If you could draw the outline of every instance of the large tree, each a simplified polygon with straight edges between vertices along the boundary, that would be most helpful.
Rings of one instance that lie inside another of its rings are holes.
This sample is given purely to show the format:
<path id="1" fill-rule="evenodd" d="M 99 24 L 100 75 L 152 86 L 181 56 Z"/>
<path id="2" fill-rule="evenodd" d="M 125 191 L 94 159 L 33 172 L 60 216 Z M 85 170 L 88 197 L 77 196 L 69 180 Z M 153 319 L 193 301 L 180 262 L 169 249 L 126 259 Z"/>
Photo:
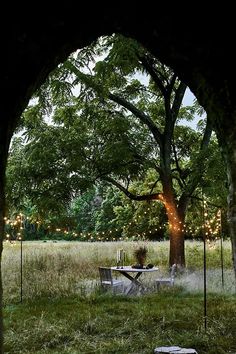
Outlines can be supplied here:
<path id="1" fill-rule="evenodd" d="M 159 62 L 147 51 L 134 41 L 118 36 L 111 36 L 72 56 L 52 74 L 40 91 L 37 104 L 25 113 L 25 124 L 29 142 L 26 148 L 30 161 L 36 159 L 34 175 L 40 183 L 40 188 L 48 193 L 52 188 L 52 181 L 57 184 L 59 193 L 62 179 L 70 176 L 70 182 L 66 187 L 72 191 L 100 179 L 110 182 L 121 190 L 132 200 L 158 200 L 162 202 L 166 210 L 170 226 L 170 264 L 176 263 L 181 266 L 185 266 L 184 247 L 184 231 L 183 226 L 189 201 L 200 182 L 207 164 L 208 150 L 212 129 L 208 119 L 201 134 L 177 124 L 181 118 L 191 118 L 194 113 L 193 109 L 183 108 L 182 103 L 186 88 L 185 84 L 179 80 L 174 72 Z M 149 169 L 155 170 L 155 178 L 148 194 L 137 194 L 129 188 L 130 182 L 144 177 Z M 46 123 L 36 121 L 36 127 L 32 125 L 32 117 L 41 117 L 43 109 L 50 110 L 54 124 L 46 129 Z M 46 171 L 45 164 L 40 163 L 39 151 L 43 144 L 46 157 L 50 156 Z M 91 60 L 95 61 L 99 55 L 106 58 L 96 62 L 95 67 L 91 70 Z"/>

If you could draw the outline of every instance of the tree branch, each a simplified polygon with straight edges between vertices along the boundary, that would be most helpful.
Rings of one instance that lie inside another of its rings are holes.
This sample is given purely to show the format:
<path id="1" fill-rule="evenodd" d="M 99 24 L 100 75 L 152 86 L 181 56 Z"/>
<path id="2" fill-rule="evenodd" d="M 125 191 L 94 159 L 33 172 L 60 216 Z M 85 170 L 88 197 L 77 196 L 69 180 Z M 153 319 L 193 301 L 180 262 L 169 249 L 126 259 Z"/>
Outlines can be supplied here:
<path id="1" fill-rule="evenodd" d="M 144 123 L 149 128 L 158 144 L 162 144 L 162 134 L 154 123 L 150 118 L 150 117 L 138 109 L 131 103 L 129 102 L 125 99 L 117 95 L 110 93 L 108 94 L 108 98 L 115 102 L 119 104 L 130 111 L 132 113 Z"/>
<path id="2" fill-rule="evenodd" d="M 169 96 L 170 96 L 172 91 L 174 87 L 174 85 L 176 81 L 177 75 L 174 73 L 172 76 L 168 85 L 167 91 Z"/>
<path id="3" fill-rule="evenodd" d="M 158 178 L 153 184 L 151 189 L 150 192 L 151 194 L 153 190 L 157 184 L 160 180 L 160 178 Z"/>
<path id="4" fill-rule="evenodd" d="M 103 177 L 100 179 L 102 179 L 112 184 L 118 188 L 120 190 L 129 198 L 132 200 L 141 201 L 148 200 L 146 201 L 154 200 L 158 200 L 163 201 L 163 193 L 157 193 L 141 195 L 136 195 L 128 191 L 128 189 L 127 189 L 118 182 L 112 178 L 110 177 Z"/>
<path id="5" fill-rule="evenodd" d="M 207 117 L 207 121 L 206 125 L 205 130 L 201 144 L 201 148 L 200 149 L 202 150 L 208 146 L 210 141 L 213 129 L 211 121 L 209 118 L 210 117 Z"/>
<path id="6" fill-rule="evenodd" d="M 181 179 L 182 178 L 176 177 L 178 176 L 173 175 L 173 179 L 175 179 L 178 183 L 181 189 L 182 189 L 184 185 Z"/>
<path id="7" fill-rule="evenodd" d="M 172 120 L 175 122 L 178 116 L 179 110 L 181 106 L 183 99 L 187 86 L 182 82 L 181 81 L 176 91 L 174 100 L 172 106 L 171 110 L 172 112 Z"/>
<path id="8" fill-rule="evenodd" d="M 154 123 L 150 118 L 150 117 L 135 107 L 134 105 L 123 98 L 117 95 L 113 94 L 109 92 L 106 92 L 106 96 L 111 100 L 119 104 L 123 107 L 127 109 L 143 122 L 144 124 L 148 126 L 158 144 L 162 144 L 162 134 Z M 97 92 L 98 94 L 103 95 L 101 87 L 101 85 L 99 85 L 93 81 L 93 76 L 82 73 L 73 63 L 69 62 L 66 63 L 67 68 L 77 76 L 83 83 L 91 88 Z"/>
<path id="9" fill-rule="evenodd" d="M 161 92 L 164 98 L 167 98 L 167 91 L 162 81 L 155 71 L 153 66 L 150 63 L 147 57 L 142 56 L 138 56 L 138 57 L 141 62 L 143 66 L 149 74 L 157 86 L 158 88 Z"/>
<path id="10" fill-rule="evenodd" d="M 193 173 L 192 171 L 191 177 L 189 181 L 186 186 L 185 190 L 181 197 L 179 201 L 179 205 L 182 203 L 187 203 L 187 199 L 189 199 L 193 193 L 200 181 L 203 176 L 205 165 L 204 160 L 205 160 L 207 156 L 205 153 L 208 146 L 209 145 L 212 132 L 212 125 L 209 118 L 208 118 L 200 149 L 199 154 L 195 161 L 192 168 Z"/>
<path id="11" fill-rule="evenodd" d="M 185 182 L 183 178 L 182 179 L 183 173 L 183 172 L 181 168 L 180 167 L 177 155 L 175 144 L 173 143 L 172 145 L 174 156 L 175 163 L 176 167 L 172 172 L 175 170 L 177 171 L 180 177 L 181 182 L 179 181 L 178 181 L 181 188 L 182 188 L 184 184 L 185 186 Z M 175 177 L 176 179 L 178 178 L 176 177 Z"/>

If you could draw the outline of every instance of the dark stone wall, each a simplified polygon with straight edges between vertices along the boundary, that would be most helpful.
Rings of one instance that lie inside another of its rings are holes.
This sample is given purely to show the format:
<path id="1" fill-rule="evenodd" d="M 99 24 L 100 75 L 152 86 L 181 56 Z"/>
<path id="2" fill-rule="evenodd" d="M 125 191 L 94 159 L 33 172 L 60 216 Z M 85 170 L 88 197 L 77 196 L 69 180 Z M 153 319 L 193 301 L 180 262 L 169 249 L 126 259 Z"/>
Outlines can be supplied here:
<path id="1" fill-rule="evenodd" d="M 71 52 L 88 44 L 98 36 L 115 32 L 119 32 L 137 39 L 157 56 L 162 61 L 173 68 L 192 90 L 204 107 L 222 116 L 221 110 L 235 111 L 235 102 L 233 90 L 235 71 L 234 67 L 236 58 L 233 50 L 234 36 L 233 22 L 230 21 L 231 14 L 230 8 L 226 14 L 228 22 L 221 25 L 224 18 L 224 12 L 212 13 L 207 13 L 202 9 L 189 10 L 185 8 L 170 8 L 162 6 L 155 10 L 152 2 L 146 1 L 141 8 L 137 5 L 128 7 L 121 3 L 97 7 L 89 2 L 84 4 L 81 10 L 68 5 L 50 10 L 38 6 L 15 9 L 13 15 L 11 10 L 6 10 L 5 21 L 1 26 L 1 57 L 2 61 L 1 78 L 1 124 L 3 131 L 7 131 L 8 139 L 11 134 L 17 118 L 25 107 L 34 90 L 40 85 L 51 70 L 68 56 Z M 216 124 L 220 130 L 221 123 L 220 118 Z"/>

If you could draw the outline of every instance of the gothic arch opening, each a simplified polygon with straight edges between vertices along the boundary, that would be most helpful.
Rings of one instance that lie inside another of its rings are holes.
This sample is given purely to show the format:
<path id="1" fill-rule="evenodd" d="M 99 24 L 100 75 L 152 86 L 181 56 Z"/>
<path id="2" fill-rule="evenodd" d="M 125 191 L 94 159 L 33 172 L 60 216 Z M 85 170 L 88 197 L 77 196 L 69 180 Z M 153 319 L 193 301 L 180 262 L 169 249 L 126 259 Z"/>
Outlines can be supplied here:
<path id="1" fill-rule="evenodd" d="M 82 48 L 100 35 L 118 32 L 137 39 L 164 63 L 174 69 L 182 80 L 188 85 L 211 118 L 227 165 L 229 188 L 228 208 L 229 224 L 233 248 L 234 266 L 236 270 L 236 149 L 236 132 L 234 128 L 236 121 L 236 102 L 234 93 L 235 77 L 235 53 L 231 51 L 234 40 L 233 21 L 231 21 L 230 9 L 211 16 L 207 13 L 197 9 L 188 14 L 181 8 L 172 10 L 163 8 L 154 13 L 153 8 L 139 9 L 102 6 L 97 9 L 88 4 L 79 14 L 70 8 L 57 9 L 54 13 L 43 13 L 39 10 L 35 18 L 35 9 L 28 9 L 27 14 L 22 11 L 17 12 L 17 18 L 6 12 L 5 22 L 1 23 L 2 43 L 2 55 L 1 92 L 0 167 L 0 231 L 2 236 L 4 227 L 3 219 L 5 206 L 4 197 L 5 172 L 9 143 L 19 117 L 26 106 L 32 94 L 46 78 L 49 72 L 61 62 L 73 51 L 77 48 Z M 224 27 L 220 25 L 223 19 Z M 2 322 L 0 332 L 2 337 Z"/>

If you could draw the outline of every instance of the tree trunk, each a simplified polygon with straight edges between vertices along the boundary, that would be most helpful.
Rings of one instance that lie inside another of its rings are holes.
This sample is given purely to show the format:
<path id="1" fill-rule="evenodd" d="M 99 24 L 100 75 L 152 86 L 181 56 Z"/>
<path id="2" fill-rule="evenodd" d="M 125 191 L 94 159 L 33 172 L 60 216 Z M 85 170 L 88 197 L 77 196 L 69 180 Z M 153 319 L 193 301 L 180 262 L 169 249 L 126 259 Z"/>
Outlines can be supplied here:
<path id="1" fill-rule="evenodd" d="M 171 202 L 165 202 L 169 224 L 170 239 L 169 262 L 170 267 L 175 264 L 179 267 L 185 267 L 185 254 L 184 243 L 185 239 L 184 238 L 185 234 L 184 231 L 184 227 L 185 213 L 182 207 L 180 213 L 174 201 Z"/>
<path id="2" fill-rule="evenodd" d="M 222 148 L 227 167 L 227 171 L 229 187 L 228 202 L 228 217 L 229 229 L 232 246 L 232 259 L 234 268 L 235 278 L 236 280 L 236 152 L 235 154 L 236 148 L 236 137 L 232 134 L 228 135 L 227 144 Z"/>
<path id="3" fill-rule="evenodd" d="M 181 230 L 173 230 L 173 228 L 170 232 L 170 247 L 169 264 L 170 266 L 174 264 L 181 268 L 185 267 L 185 259 L 184 240 L 184 233 L 181 228 Z"/>

